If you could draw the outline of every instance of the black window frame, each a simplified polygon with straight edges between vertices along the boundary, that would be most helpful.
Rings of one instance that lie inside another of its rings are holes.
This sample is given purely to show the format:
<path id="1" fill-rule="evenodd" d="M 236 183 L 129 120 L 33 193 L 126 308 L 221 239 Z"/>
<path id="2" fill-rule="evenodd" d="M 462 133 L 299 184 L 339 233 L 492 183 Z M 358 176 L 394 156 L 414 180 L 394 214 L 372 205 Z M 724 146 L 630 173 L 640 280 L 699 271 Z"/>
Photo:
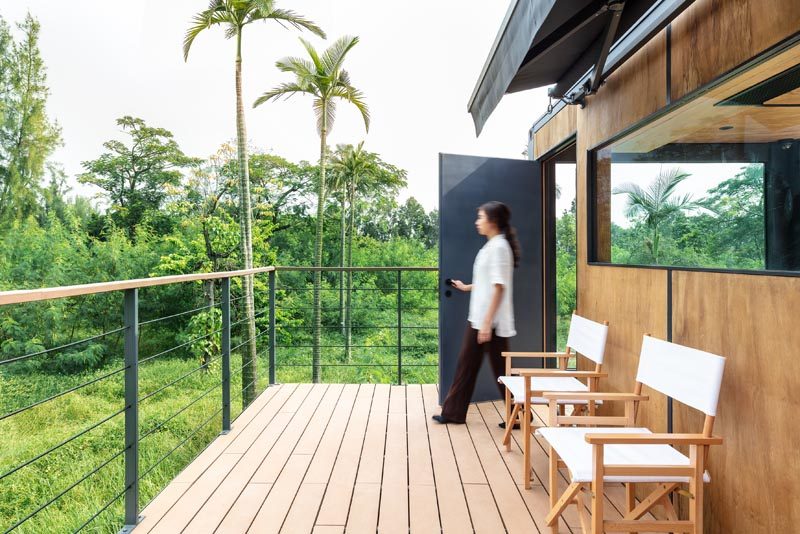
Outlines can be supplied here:
<path id="1" fill-rule="evenodd" d="M 695 90 L 688 93 L 679 99 L 671 102 L 650 115 L 634 123 L 586 150 L 586 175 L 587 223 L 586 228 L 587 250 L 587 266 L 645 269 L 651 269 L 669 272 L 673 271 L 719 273 L 761 276 L 800 277 L 800 271 L 731 269 L 723 268 L 616 263 L 597 260 L 597 227 L 596 176 L 597 164 L 596 153 L 619 140 L 665 116 L 679 110 L 682 106 L 724 83 L 779 54 L 795 46 L 800 46 L 800 31 L 779 43 Z"/>

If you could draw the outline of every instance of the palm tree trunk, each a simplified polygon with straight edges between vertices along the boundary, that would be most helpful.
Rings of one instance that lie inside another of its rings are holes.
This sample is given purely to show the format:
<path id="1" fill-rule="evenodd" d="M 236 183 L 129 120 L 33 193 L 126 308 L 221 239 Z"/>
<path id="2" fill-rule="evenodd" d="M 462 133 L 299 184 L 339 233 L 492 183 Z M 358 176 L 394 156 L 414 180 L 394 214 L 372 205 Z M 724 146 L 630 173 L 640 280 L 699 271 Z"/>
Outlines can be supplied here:
<path id="1" fill-rule="evenodd" d="M 658 252 L 660 237 L 659 231 L 657 225 L 655 225 L 653 235 L 653 248 L 654 264 L 658 264 L 659 261 Z"/>
<path id="2" fill-rule="evenodd" d="M 320 300 L 321 286 L 321 274 L 323 243 L 325 188 L 326 170 L 327 102 L 323 101 L 322 110 L 322 122 L 320 130 L 320 172 L 317 199 L 318 200 L 314 257 L 314 263 L 315 269 L 313 275 L 313 322 L 312 377 L 312 383 L 318 383 L 320 379 L 320 351 L 321 329 L 321 304 Z"/>
<path id="3" fill-rule="evenodd" d="M 237 143 L 239 175 L 240 203 L 240 237 L 244 270 L 253 268 L 252 245 L 252 230 L 249 175 L 249 165 L 246 145 L 247 139 L 242 94 L 242 83 L 241 28 L 237 35 L 237 51 L 235 71 Z M 242 354 L 242 392 L 243 406 L 250 404 L 255 397 L 257 369 L 256 350 L 256 334 L 254 310 L 253 279 L 252 275 L 243 277 L 243 285 L 248 342 Z"/>
<path id="4" fill-rule="evenodd" d="M 351 358 L 352 346 L 352 290 L 353 280 L 352 271 L 348 271 L 347 276 L 347 283 L 346 304 L 345 311 L 346 315 L 345 324 L 346 333 L 345 337 L 346 359 L 349 362 Z M 351 177 L 349 196 L 349 228 L 347 238 L 347 252 L 346 267 L 352 267 L 352 246 L 354 227 L 354 206 L 355 184 L 355 177 Z"/>

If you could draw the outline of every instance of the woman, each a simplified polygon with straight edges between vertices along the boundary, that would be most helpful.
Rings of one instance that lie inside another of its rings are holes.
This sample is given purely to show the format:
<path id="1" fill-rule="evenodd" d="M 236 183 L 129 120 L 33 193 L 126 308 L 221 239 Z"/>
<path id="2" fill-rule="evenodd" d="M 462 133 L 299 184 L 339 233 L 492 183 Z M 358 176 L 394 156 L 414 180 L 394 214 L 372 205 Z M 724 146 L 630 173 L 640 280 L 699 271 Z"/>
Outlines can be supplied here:
<path id="1" fill-rule="evenodd" d="M 513 269 L 519 265 L 520 250 L 515 230 L 510 224 L 511 213 L 508 207 L 501 202 L 491 201 L 480 206 L 475 224 L 478 233 L 486 237 L 487 241 L 476 256 L 473 267 L 472 284 L 465 284 L 459 280 L 453 280 L 452 285 L 460 291 L 471 292 L 468 321 L 453 383 L 443 404 L 441 414 L 432 416 L 438 423 L 464 423 L 468 407 L 485 352 L 489 352 L 489 360 L 496 379 L 504 373 L 505 365 L 501 353 L 508 350 L 508 338 L 515 335 L 512 298 L 513 290 Z M 498 387 L 503 394 L 502 387 L 498 382 Z"/>

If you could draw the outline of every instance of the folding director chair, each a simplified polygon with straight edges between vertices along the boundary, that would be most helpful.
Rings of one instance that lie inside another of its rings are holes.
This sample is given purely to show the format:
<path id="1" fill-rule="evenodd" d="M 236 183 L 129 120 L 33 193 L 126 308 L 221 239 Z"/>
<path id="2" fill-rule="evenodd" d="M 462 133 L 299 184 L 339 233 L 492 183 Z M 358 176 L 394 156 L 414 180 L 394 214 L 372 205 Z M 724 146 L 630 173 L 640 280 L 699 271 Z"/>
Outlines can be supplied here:
<path id="1" fill-rule="evenodd" d="M 594 534 L 606 532 L 687 532 L 702 534 L 704 484 L 711 481 L 705 466 L 710 445 L 722 444 L 722 438 L 711 436 L 726 358 L 645 335 L 642 346 L 634 393 L 576 393 L 546 392 L 543 396 L 549 400 L 549 427 L 538 428 L 537 433 L 549 443 L 551 508 L 546 522 L 556 532 L 559 517 L 570 504 L 576 504 L 583 531 Z M 643 384 L 705 414 L 705 422 L 701 433 L 687 434 L 656 434 L 645 428 L 633 428 L 639 403 L 648 399 L 641 394 Z M 625 403 L 624 416 L 561 416 L 557 405 L 563 400 L 621 401 Z M 604 483 L 619 482 L 626 484 L 626 513 L 621 520 L 603 520 Z M 689 520 L 679 520 L 668 496 L 682 484 L 688 484 L 689 506 Z M 634 496 L 634 488 L 636 483 L 656 483 L 658 487 L 637 505 Z M 565 492 L 558 498 L 558 470 L 561 466 L 568 470 L 570 482 Z M 656 505 L 664 506 L 667 520 L 640 519 Z M 672 446 L 689 446 L 688 457 Z M 559 427 L 559 425 L 606 425 L 602 427 Z M 591 502 L 591 518 L 585 507 L 585 498 Z"/>
<path id="2" fill-rule="evenodd" d="M 505 358 L 506 374 L 497 380 L 506 386 L 505 399 L 506 430 L 502 439 L 507 451 L 511 449 L 511 432 L 516 422 L 521 421 L 524 457 L 523 466 L 523 477 L 525 488 L 530 489 L 531 467 L 531 434 L 534 429 L 532 422 L 532 405 L 548 405 L 548 400 L 541 396 L 544 391 L 583 392 L 595 392 L 600 377 L 608 376 L 602 372 L 603 359 L 608 330 L 608 323 L 600 324 L 573 313 L 571 321 L 565 353 L 529 352 L 502 352 Z M 514 358 L 542 359 L 545 366 L 548 358 L 558 359 L 558 369 L 540 369 L 514 368 L 512 362 Z M 602 401 L 573 399 L 556 401 L 562 411 L 567 404 L 575 408 L 572 412 L 585 410 L 594 415 L 596 404 L 602 404 Z M 570 357 L 583 356 L 595 364 L 595 371 L 568 371 L 567 366 Z M 585 379 L 586 383 L 580 381 L 579 377 Z"/>

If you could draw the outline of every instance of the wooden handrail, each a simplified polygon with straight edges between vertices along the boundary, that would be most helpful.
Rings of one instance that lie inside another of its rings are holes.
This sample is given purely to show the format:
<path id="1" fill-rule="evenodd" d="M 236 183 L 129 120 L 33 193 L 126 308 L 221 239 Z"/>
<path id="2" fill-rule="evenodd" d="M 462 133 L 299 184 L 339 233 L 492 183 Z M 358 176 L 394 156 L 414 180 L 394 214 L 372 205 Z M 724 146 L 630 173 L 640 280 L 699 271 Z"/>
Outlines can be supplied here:
<path id="1" fill-rule="evenodd" d="M 437 271 L 438 267 L 338 267 L 268 266 L 246 270 L 226 271 L 207 273 L 198 273 L 106 282 L 26 290 L 16 290 L 0 292 L 0 306 L 7 305 L 100 293 L 194 281 L 210 280 L 258 274 L 273 271 L 395 271 Z"/>
<path id="2" fill-rule="evenodd" d="M 405 267 L 394 266 L 364 267 L 338 267 L 334 266 L 328 267 L 298 266 L 276 266 L 275 271 L 304 271 L 313 272 L 317 271 L 334 272 L 364 272 L 387 271 L 439 271 L 438 267 L 427 267 L 423 266 Z"/>
<path id="3" fill-rule="evenodd" d="M 28 302 L 48 300 L 52 299 L 110 292 L 130 289 L 165 285 L 184 282 L 208 280 L 259 274 L 277 270 L 272 266 L 243 270 L 206 273 L 198 273 L 116 281 L 26 290 L 17 290 L 0 292 L 0 306 Z"/>

